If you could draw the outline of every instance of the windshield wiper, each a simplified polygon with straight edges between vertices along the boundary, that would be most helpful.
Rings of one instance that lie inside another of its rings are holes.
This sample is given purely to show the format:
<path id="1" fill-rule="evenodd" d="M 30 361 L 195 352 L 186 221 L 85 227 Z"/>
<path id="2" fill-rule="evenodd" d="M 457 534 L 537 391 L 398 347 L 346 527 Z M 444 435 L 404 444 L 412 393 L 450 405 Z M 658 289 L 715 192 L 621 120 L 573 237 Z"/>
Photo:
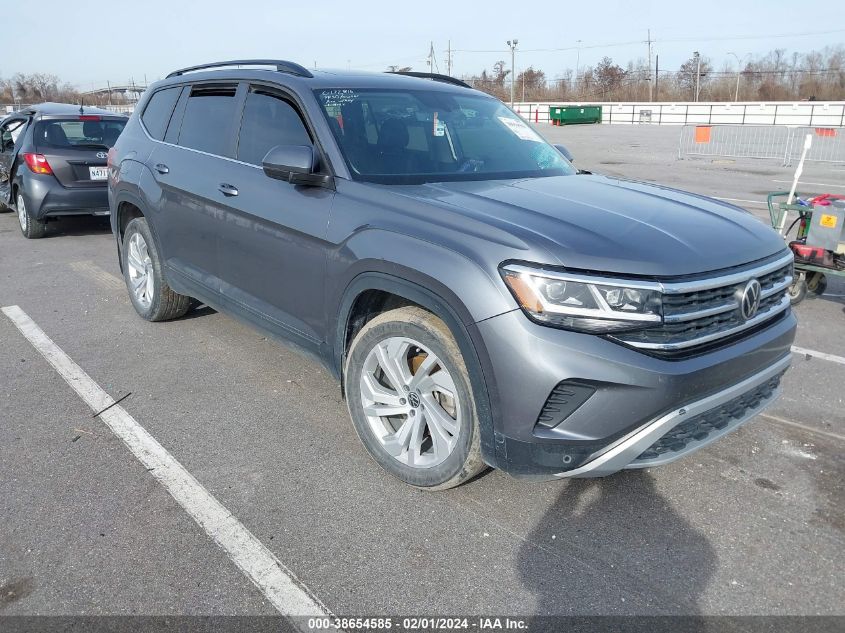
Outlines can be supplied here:
<path id="1" fill-rule="evenodd" d="M 78 143 L 73 145 L 73 147 L 83 147 L 98 148 L 107 149 L 105 150 L 111 149 L 107 145 L 100 143 Z"/>

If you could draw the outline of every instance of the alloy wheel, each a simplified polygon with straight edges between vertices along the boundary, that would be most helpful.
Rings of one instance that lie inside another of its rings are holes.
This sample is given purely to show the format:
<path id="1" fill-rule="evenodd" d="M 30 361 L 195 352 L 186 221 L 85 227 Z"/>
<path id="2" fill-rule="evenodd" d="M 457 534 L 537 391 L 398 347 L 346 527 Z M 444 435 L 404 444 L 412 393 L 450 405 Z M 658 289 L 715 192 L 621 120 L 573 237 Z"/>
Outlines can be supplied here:
<path id="1" fill-rule="evenodd" d="M 18 217 L 22 232 L 26 233 L 28 224 L 28 217 L 23 196 L 18 193 L 16 203 Z"/>
<path id="2" fill-rule="evenodd" d="M 391 337 L 377 343 L 365 359 L 360 381 L 360 392 L 364 414 L 374 435 L 386 452 L 399 462 L 414 468 L 431 468 L 444 462 L 456 447 L 462 423 L 460 403 L 453 378 L 437 356 L 418 342 L 406 337 Z"/>
<path id="3" fill-rule="evenodd" d="M 131 235 L 128 244 L 127 260 L 128 278 L 130 289 L 138 303 L 145 309 L 149 308 L 152 302 L 154 290 L 153 266 L 145 239 L 141 234 L 136 232 Z"/>

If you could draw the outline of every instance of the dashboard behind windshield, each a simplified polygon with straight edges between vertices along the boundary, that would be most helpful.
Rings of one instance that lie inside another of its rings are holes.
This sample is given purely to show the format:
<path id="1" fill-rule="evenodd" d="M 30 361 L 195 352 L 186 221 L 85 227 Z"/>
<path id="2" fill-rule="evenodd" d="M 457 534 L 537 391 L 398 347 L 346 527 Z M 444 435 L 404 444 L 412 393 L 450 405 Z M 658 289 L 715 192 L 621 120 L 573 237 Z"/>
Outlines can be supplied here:
<path id="1" fill-rule="evenodd" d="M 574 174 L 576 169 L 519 117 L 497 100 L 481 95 L 419 90 L 343 89 L 316 90 L 316 95 L 347 163 L 355 179 L 382 183 L 405 184 L 451 180 L 474 180 L 536 177 Z"/>

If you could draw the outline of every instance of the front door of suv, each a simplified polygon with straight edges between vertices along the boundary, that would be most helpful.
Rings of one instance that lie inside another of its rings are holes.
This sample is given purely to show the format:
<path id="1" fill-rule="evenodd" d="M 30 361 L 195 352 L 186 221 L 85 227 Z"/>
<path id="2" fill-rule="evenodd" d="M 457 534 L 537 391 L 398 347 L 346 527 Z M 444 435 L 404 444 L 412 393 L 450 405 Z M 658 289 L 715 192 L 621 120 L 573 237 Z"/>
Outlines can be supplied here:
<path id="1" fill-rule="evenodd" d="M 335 192 L 326 188 L 299 186 L 268 177 L 261 168 L 262 159 L 271 148 L 280 145 L 312 145 L 312 140 L 294 102 L 284 94 L 268 87 L 254 85 L 247 90 L 238 134 L 236 161 L 229 164 L 226 182 L 236 190 L 220 202 L 225 213 L 219 240 L 218 251 L 222 293 L 232 309 L 307 347 L 313 347 L 320 341 L 326 322 L 323 305 L 327 250 L 326 233 Z"/>
<path id="2" fill-rule="evenodd" d="M 236 118 L 243 98 L 237 83 L 201 83 L 186 87 L 176 106 L 163 143 L 157 143 L 147 162 L 150 172 L 160 187 L 161 197 L 157 203 L 158 211 L 155 223 L 167 268 L 177 274 L 173 281 L 184 293 L 203 298 L 220 290 L 217 250 L 217 241 L 225 215 L 226 196 L 221 192 L 221 185 L 228 181 L 233 161 Z"/>

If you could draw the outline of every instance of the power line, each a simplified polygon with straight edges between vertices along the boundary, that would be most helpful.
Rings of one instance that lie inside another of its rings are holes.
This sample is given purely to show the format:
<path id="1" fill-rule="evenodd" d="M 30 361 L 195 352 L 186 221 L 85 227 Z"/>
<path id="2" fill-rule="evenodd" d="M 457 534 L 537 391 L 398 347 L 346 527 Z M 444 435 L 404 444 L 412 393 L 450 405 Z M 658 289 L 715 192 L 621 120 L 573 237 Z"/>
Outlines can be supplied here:
<path id="1" fill-rule="evenodd" d="M 835 30 L 795 32 L 778 34 L 756 35 L 716 36 L 703 37 L 699 36 L 679 38 L 651 39 L 652 43 L 706 42 L 780 38 L 803 37 L 833 34 L 845 33 L 845 29 L 835 29 Z M 580 49 L 592 49 L 634 45 L 641 44 L 643 40 L 631 40 L 633 41 L 615 42 L 582 46 L 554 47 L 548 48 L 521 49 L 522 53 L 533 52 L 559 52 L 574 51 Z M 474 53 L 505 53 L 509 51 L 498 49 L 453 49 L 453 52 Z"/>

